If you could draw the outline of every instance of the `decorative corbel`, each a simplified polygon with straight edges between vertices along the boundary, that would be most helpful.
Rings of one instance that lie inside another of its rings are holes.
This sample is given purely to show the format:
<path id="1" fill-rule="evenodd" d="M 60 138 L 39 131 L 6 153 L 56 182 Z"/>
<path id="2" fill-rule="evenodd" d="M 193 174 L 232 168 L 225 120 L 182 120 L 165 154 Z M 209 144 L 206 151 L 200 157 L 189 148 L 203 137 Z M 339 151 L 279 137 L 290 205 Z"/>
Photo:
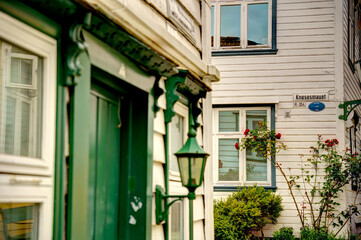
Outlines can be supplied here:
<path id="1" fill-rule="evenodd" d="M 86 13 L 84 19 L 83 23 L 73 23 L 70 27 L 68 31 L 68 39 L 65 46 L 66 50 L 65 59 L 66 57 L 65 75 L 66 73 L 64 85 L 69 86 L 75 86 L 78 82 L 78 78 L 82 73 L 82 67 L 79 61 L 79 57 L 82 52 L 87 51 L 87 45 L 85 42 L 82 31 L 85 26 L 90 26 L 91 22 L 91 13 Z"/>
<path id="2" fill-rule="evenodd" d="M 158 75 L 155 80 L 155 82 L 152 91 L 154 98 L 154 104 L 153 109 L 155 116 L 160 109 L 160 108 L 158 104 L 158 100 L 160 97 L 164 92 L 164 91 L 159 85 L 160 81 L 162 77 L 163 76 Z"/>
<path id="3" fill-rule="evenodd" d="M 180 98 L 176 92 L 177 85 L 185 82 L 186 77 L 188 73 L 188 71 L 184 70 L 179 70 L 179 73 L 170 77 L 168 77 L 165 83 L 166 91 L 166 107 L 167 105 L 165 112 L 165 123 L 169 123 L 175 114 L 173 107 L 174 105 L 179 99 Z"/>
<path id="4" fill-rule="evenodd" d="M 347 101 L 343 103 L 338 106 L 341 109 L 343 109 L 343 115 L 341 115 L 340 114 L 339 119 L 346 121 L 349 115 L 357 106 L 361 104 L 361 100 L 355 100 L 353 101 Z"/>
<path id="5" fill-rule="evenodd" d="M 200 125 L 200 123 L 198 121 L 198 117 L 202 112 L 202 108 L 199 107 L 199 100 L 206 97 L 206 92 L 207 91 L 203 90 L 196 95 L 190 98 L 189 111 L 190 112 L 189 117 L 190 117 L 189 122 L 189 132 L 193 131 L 195 135 L 197 133 L 197 129 Z"/>

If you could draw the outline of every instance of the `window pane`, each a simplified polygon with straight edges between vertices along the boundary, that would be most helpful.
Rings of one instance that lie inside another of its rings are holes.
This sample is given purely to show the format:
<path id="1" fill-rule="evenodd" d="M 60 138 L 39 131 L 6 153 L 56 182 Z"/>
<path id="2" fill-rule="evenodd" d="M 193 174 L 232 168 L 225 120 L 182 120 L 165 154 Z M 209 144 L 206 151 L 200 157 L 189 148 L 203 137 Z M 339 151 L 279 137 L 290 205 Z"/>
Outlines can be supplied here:
<path id="1" fill-rule="evenodd" d="M 38 239 L 39 208 L 39 204 L 31 203 L 0 203 L 0 239 L 26 239 L 33 240 Z"/>
<path id="2" fill-rule="evenodd" d="M 171 240 L 183 240 L 184 238 L 184 221 L 183 206 L 183 202 L 181 201 L 176 201 L 171 207 Z M 174 200 L 175 199 L 171 199 L 170 201 Z"/>
<path id="3" fill-rule="evenodd" d="M 246 177 L 247 181 L 267 181 L 267 159 L 263 157 L 258 157 L 255 152 L 247 151 L 246 154 L 246 173 L 247 171 Z M 255 129 L 259 126 L 259 122 L 266 122 L 267 120 L 267 111 L 265 110 L 247 110 L 246 113 L 247 128 L 253 130 L 251 129 Z"/>
<path id="4" fill-rule="evenodd" d="M 212 6 L 211 9 L 211 45 L 213 48 L 214 44 L 214 6 Z"/>
<path id="5" fill-rule="evenodd" d="M 238 139 L 219 139 L 219 158 L 218 162 L 219 170 L 219 181 L 239 181 L 239 151 L 235 149 L 235 143 L 238 142 Z"/>
<path id="6" fill-rule="evenodd" d="M 263 3 L 265 4 L 249 4 L 248 7 L 248 45 L 267 45 L 268 43 L 268 3 Z"/>
<path id="7" fill-rule="evenodd" d="M 223 46 L 240 46 L 240 25 L 241 23 L 240 18 L 241 16 L 240 5 L 231 5 L 229 6 L 221 6 L 221 23 L 220 28 L 221 40 L 220 45 Z"/>
<path id="8" fill-rule="evenodd" d="M 172 118 L 172 122 L 170 124 L 171 138 L 170 142 L 171 142 L 170 146 L 171 154 L 170 160 L 171 159 L 170 169 L 173 171 L 178 171 L 179 173 L 177 159 L 174 153 L 181 149 L 184 143 L 184 136 L 185 132 L 184 125 L 184 118 L 178 114 L 174 114 L 176 115 Z"/>
<path id="9" fill-rule="evenodd" d="M 42 59 L 35 55 L 27 51 L 0 40 L 2 50 L 0 54 L 1 61 L 4 65 L 4 73 L 0 77 L 1 90 L 0 93 L 1 110 L 0 115 L 0 153 L 32 157 L 40 157 L 40 152 L 39 148 L 40 144 L 41 120 L 41 107 Z"/>
<path id="10" fill-rule="evenodd" d="M 17 83 L 31 85 L 32 83 L 32 74 L 33 64 L 32 60 L 27 59 L 23 59 L 15 57 L 11 57 L 11 80 L 10 78 L 11 83 Z"/>
<path id="11" fill-rule="evenodd" d="M 239 130 L 239 112 L 237 111 L 220 111 L 219 114 L 219 131 L 222 132 L 238 132 Z"/>

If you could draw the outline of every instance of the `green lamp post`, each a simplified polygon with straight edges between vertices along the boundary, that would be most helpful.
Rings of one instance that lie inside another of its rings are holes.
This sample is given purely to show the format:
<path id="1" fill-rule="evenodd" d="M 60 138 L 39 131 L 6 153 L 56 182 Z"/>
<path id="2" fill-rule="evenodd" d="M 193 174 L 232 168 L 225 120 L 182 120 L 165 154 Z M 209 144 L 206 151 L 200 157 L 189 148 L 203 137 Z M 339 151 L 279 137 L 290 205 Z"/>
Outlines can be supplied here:
<path id="1" fill-rule="evenodd" d="M 184 146 L 177 152 L 175 154 L 177 158 L 181 181 L 183 186 L 187 188 L 189 191 L 188 195 L 166 195 L 162 187 L 158 185 L 156 187 L 156 219 L 157 225 L 164 221 L 168 212 L 170 206 L 175 202 L 184 198 L 188 198 L 190 200 L 189 204 L 190 228 L 190 240 L 193 240 L 193 201 L 195 198 L 195 190 L 202 184 L 204 173 L 205 168 L 206 160 L 209 154 L 204 151 L 199 145 L 196 139 L 196 131 L 193 129 L 191 129 L 188 134 L 188 138 Z M 167 198 L 177 198 L 166 205 L 163 200 Z"/>

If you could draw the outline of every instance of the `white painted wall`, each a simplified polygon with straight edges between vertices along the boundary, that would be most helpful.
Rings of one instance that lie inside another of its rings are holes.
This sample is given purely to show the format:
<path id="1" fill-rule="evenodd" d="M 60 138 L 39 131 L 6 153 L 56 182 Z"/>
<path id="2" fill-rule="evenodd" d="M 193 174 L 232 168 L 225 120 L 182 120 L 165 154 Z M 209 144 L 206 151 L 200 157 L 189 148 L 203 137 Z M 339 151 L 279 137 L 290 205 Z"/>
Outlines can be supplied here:
<path id="1" fill-rule="evenodd" d="M 346 0 L 333 0 L 277 0 L 277 43 L 278 53 L 274 55 L 230 56 L 217 56 L 212 58 L 212 62 L 220 71 L 221 77 L 219 82 L 213 83 L 212 104 L 259 104 L 274 103 L 276 107 L 276 132 L 282 132 L 282 141 L 289 147 L 288 151 L 277 154 L 277 161 L 283 164 L 283 169 L 292 168 L 293 173 L 300 172 L 301 167 L 299 154 L 309 154 L 309 147 L 315 144 L 318 134 L 322 134 L 324 139 L 337 138 L 341 140 L 340 148 L 345 147 L 345 123 L 337 118 L 341 113 L 337 106 L 345 100 L 356 99 L 361 99 L 361 91 L 355 74 L 351 74 L 345 58 L 347 54 L 346 35 L 347 31 Z M 290 226 L 297 230 L 301 226 L 285 181 L 277 170 L 277 193 L 282 194 L 284 210 L 276 225 L 270 225 L 266 227 L 266 236 L 271 236 L 273 231 L 283 226 Z M 329 93 L 329 100 L 324 102 L 327 108 L 320 112 L 313 112 L 305 108 L 294 108 L 293 96 L 296 92 L 302 94 L 319 93 Z M 224 192 L 214 192 L 214 197 L 218 198 L 229 195 Z M 285 117 L 285 111 L 289 111 L 291 115 L 290 119 Z M 297 199 L 302 202 L 300 195 L 296 193 Z M 352 194 L 349 190 L 347 194 L 349 200 Z M 214 165 L 217 160 L 214 155 Z M 346 200 L 346 195 L 342 199 Z"/>

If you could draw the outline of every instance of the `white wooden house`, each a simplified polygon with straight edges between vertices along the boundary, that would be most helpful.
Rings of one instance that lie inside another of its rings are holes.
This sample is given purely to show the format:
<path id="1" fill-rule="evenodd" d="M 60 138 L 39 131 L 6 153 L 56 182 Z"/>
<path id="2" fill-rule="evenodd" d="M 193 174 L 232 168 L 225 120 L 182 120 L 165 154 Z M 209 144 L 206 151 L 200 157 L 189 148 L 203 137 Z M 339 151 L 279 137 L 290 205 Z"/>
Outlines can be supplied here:
<path id="1" fill-rule="evenodd" d="M 166 189 L 166 193 L 172 195 L 188 195 L 188 190 L 182 186 L 179 171 L 174 153 L 182 147 L 187 139 L 188 128 L 196 128 L 198 144 L 207 152 L 211 152 L 211 82 L 219 80 L 219 72 L 211 63 L 210 34 L 211 1 L 205 0 L 0 0 L 0 239 L 79 240 L 93 239 L 164 240 L 189 240 L 192 226 L 195 240 L 213 240 L 213 204 L 212 161 L 208 160 L 203 183 L 197 190 L 192 214 L 188 208 L 190 200 L 185 198 L 171 206 L 167 221 L 156 222 L 155 190 L 157 185 Z"/>
<path id="2" fill-rule="evenodd" d="M 214 198 L 219 199 L 235 191 L 237 186 L 243 186 L 257 184 L 273 190 L 282 195 L 285 209 L 278 221 L 277 225 L 267 226 L 267 236 L 272 236 L 272 231 L 283 226 L 291 226 L 298 231 L 300 223 L 286 184 L 282 176 L 268 161 L 259 162 L 255 166 L 256 171 L 250 172 L 247 167 L 254 162 L 249 155 L 233 151 L 235 142 L 242 137 L 245 129 L 253 127 L 253 122 L 265 119 L 275 131 L 281 133 L 283 142 L 289 147 L 288 151 L 277 154 L 276 159 L 286 167 L 290 167 L 297 172 L 301 167 L 299 154 L 308 154 L 310 146 L 316 143 L 319 133 L 325 138 L 336 138 L 340 140 L 340 149 L 350 146 L 353 152 L 360 152 L 360 126 L 352 124 L 351 117 L 357 122 L 361 112 L 359 107 L 349 115 L 348 121 L 338 119 L 343 112 L 338 106 L 346 101 L 361 99 L 361 85 L 353 64 L 360 56 L 359 44 L 360 22 L 360 3 L 355 0 L 212 0 L 212 62 L 221 72 L 220 82 L 213 83 L 212 103 L 213 107 L 213 160 Z M 343 207 L 347 206 L 355 192 L 349 187 L 340 198 Z M 355 217 L 345 229 L 351 232 L 359 231 L 361 224 L 361 218 Z M 326 106 L 323 111 L 311 111 L 308 107 L 310 102 L 323 102 Z"/>

